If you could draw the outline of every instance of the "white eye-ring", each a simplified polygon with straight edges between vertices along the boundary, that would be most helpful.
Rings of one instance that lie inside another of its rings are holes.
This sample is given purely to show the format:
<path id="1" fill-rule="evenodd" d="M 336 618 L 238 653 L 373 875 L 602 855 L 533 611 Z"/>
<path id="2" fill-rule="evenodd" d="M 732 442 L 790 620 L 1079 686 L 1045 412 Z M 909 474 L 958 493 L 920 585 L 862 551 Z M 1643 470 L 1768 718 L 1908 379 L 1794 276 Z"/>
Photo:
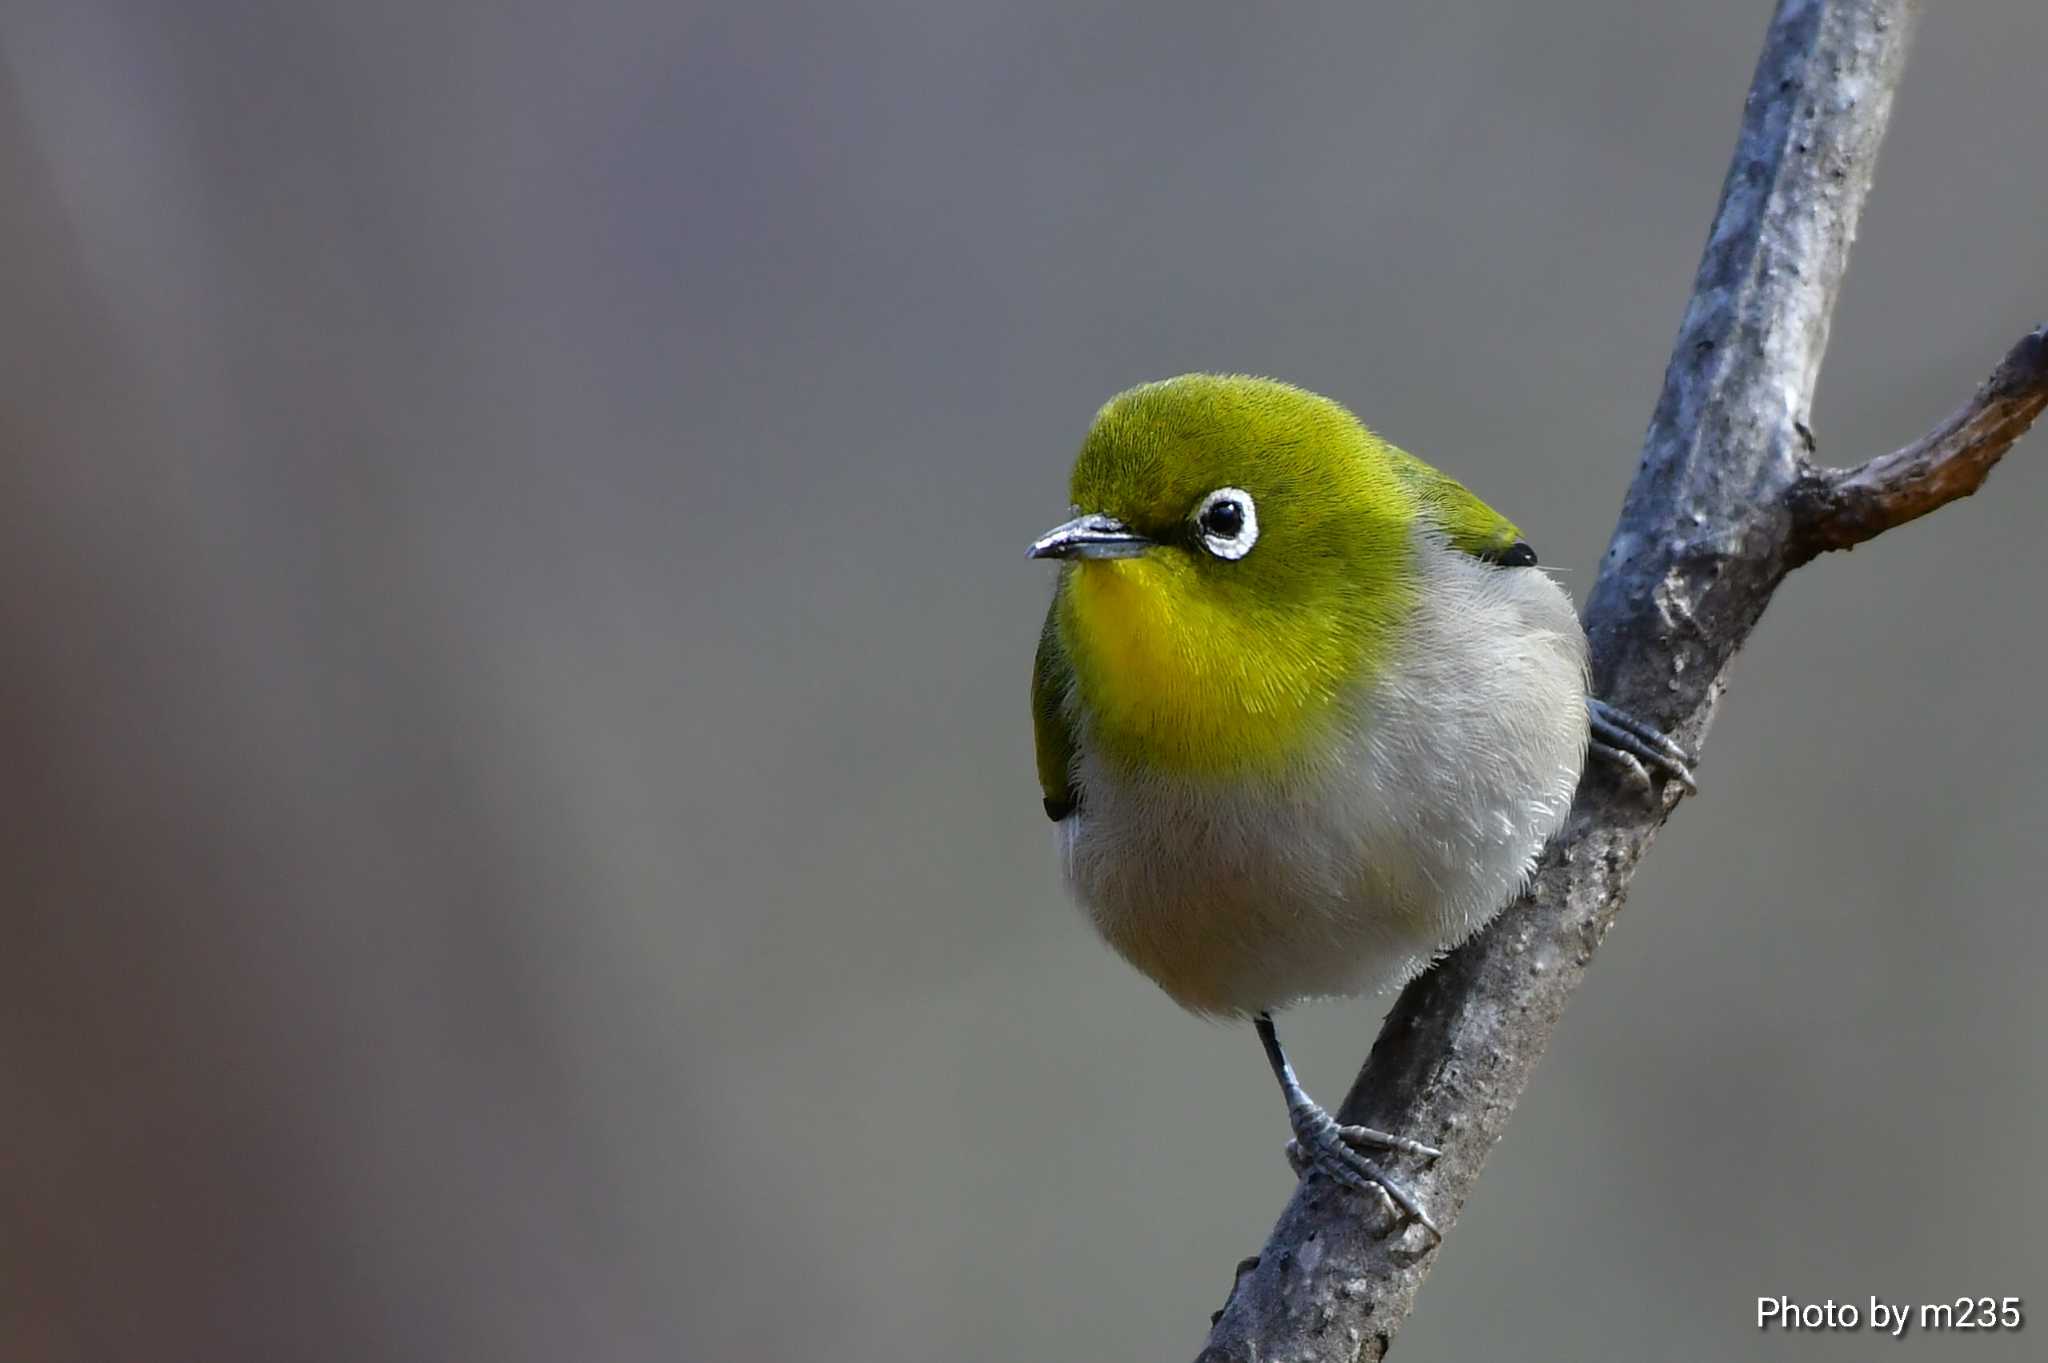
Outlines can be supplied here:
<path id="1" fill-rule="evenodd" d="M 1255 506 L 1251 495 L 1240 488 L 1223 487 L 1209 493 L 1203 500 L 1195 516 L 1195 522 L 1203 545 L 1214 556 L 1227 560 L 1242 559 L 1255 545 L 1259 531 Z"/>

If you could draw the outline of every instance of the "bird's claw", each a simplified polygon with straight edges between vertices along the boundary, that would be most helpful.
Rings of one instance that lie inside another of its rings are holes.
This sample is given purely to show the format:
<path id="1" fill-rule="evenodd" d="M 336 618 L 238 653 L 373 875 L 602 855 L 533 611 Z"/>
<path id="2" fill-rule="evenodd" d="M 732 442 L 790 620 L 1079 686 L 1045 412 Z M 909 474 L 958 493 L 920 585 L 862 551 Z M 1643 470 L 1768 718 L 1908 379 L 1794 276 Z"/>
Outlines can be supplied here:
<path id="1" fill-rule="evenodd" d="M 1442 1151 L 1422 1143 L 1361 1126 L 1339 1125 L 1318 1107 L 1294 1117 L 1295 1136 L 1285 1147 L 1286 1157 L 1300 1179 L 1318 1173 L 1338 1184 L 1364 1194 L 1383 1193 L 1399 1211 L 1422 1226 L 1436 1241 L 1442 1241 L 1441 1231 L 1413 1195 L 1405 1187 L 1359 1151 L 1359 1147 L 1393 1151 L 1425 1159 L 1436 1159 Z"/>
<path id="2" fill-rule="evenodd" d="M 1368 1148 L 1405 1154 L 1426 1160 L 1433 1160 L 1441 1156 L 1441 1150 L 1418 1141 L 1358 1125 L 1334 1125 L 1339 1138 L 1354 1148 Z M 1306 1167 L 1299 1137 L 1288 1140 L 1285 1150 L 1288 1160 L 1299 1175 Z"/>
<path id="3" fill-rule="evenodd" d="M 1598 699 L 1589 697 L 1587 703 L 1591 728 L 1590 753 L 1619 767 L 1630 785 L 1646 795 L 1651 791 L 1653 770 L 1678 783 L 1690 795 L 1699 791 L 1691 771 L 1696 759 L 1656 727 Z"/>

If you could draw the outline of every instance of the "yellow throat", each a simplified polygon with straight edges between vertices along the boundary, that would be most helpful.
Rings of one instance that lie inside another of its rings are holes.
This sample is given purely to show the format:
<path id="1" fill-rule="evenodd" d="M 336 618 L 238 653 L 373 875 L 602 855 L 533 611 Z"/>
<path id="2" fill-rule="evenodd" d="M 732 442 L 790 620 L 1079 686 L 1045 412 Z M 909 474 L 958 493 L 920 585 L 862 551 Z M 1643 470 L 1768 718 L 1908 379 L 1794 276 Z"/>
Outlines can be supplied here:
<path id="1" fill-rule="evenodd" d="M 1257 610 L 1192 589 L 1193 566 L 1184 560 L 1165 555 L 1074 564 L 1063 590 L 1058 620 L 1061 640 L 1073 665 L 1079 704 L 1099 750 L 1125 761 L 1188 775 L 1225 776 L 1275 771 L 1311 758 L 1328 747 L 1346 689 L 1366 679 L 1364 632 L 1347 643 L 1340 620 L 1314 621 L 1301 613 Z"/>

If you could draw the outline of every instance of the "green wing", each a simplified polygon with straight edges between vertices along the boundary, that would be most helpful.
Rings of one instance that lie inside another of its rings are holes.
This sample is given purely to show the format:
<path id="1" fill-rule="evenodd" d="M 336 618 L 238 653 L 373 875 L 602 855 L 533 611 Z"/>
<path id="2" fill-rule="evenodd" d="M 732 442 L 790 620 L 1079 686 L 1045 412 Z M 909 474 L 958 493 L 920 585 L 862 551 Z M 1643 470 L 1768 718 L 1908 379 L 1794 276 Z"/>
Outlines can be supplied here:
<path id="1" fill-rule="evenodd" d="M 1424 514 L 1444 531 L 1453 547 L 1479 558 L 1510 566 L 1534 565 L 1536 556 L 1515 525 L 1453 479 L 1418 458 L 1390 447 L 1396 474 L 1421 502 Z"/>
<path id="2" fill-rule="evenodd" d="M 1073 684 L 1072 666 L 1056 635 L 1056 618 L 1059 602 L 1057 590 L 1042 629 L 1035 657 L 1032 681 L 1032 704 L 1037 768 L 1047 816 L 1056 822 L 1065 818 L 1079 802 L 1070 775 L 1076 748 L 1064 702 Z"/>

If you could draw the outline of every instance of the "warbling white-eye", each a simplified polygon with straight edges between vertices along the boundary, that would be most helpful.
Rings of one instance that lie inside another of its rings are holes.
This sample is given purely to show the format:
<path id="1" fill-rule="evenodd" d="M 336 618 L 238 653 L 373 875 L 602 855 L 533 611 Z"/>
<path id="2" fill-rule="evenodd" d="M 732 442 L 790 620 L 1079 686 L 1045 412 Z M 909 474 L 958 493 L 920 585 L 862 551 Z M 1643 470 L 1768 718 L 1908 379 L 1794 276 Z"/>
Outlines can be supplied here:
<path id="1" fill-rule="evenodd" d="M 1517 527 L 1448 476 L 1376 437 L 1340 404 L 1271 379 L 1190 374 L 1122 392 L 1098 412 L 1070 478 L 1074 517 L 1033 542 L 1029 555 L 1063 561 L 1036 654 L 1032 690 L 1038 773 L 1068 885 L 1108 944 L 1185 1008 L 1203 1015 L 1253 1018 L 1289 1108 L 1294 1165 L 1363 1191 L 1375 1184 L 1433 1233 L 1424 1209 L 1361 1150 L 1437 1154 L 1418 1142 L 1336 1122 L 1301 1089 L 1273 1031 L 1272 1011 L 1307 998 L 1384 990 L 1404 982 L 1487 923 L 1524 888 L 1541 847 L 1564 823 L 1590 746 L 1647 785 L 1651 768 L 1690 786 L 1689 757 L 1655 730 L 1588 696 L 1586 639 L 1566 593 L 1541 570 Z"/>

